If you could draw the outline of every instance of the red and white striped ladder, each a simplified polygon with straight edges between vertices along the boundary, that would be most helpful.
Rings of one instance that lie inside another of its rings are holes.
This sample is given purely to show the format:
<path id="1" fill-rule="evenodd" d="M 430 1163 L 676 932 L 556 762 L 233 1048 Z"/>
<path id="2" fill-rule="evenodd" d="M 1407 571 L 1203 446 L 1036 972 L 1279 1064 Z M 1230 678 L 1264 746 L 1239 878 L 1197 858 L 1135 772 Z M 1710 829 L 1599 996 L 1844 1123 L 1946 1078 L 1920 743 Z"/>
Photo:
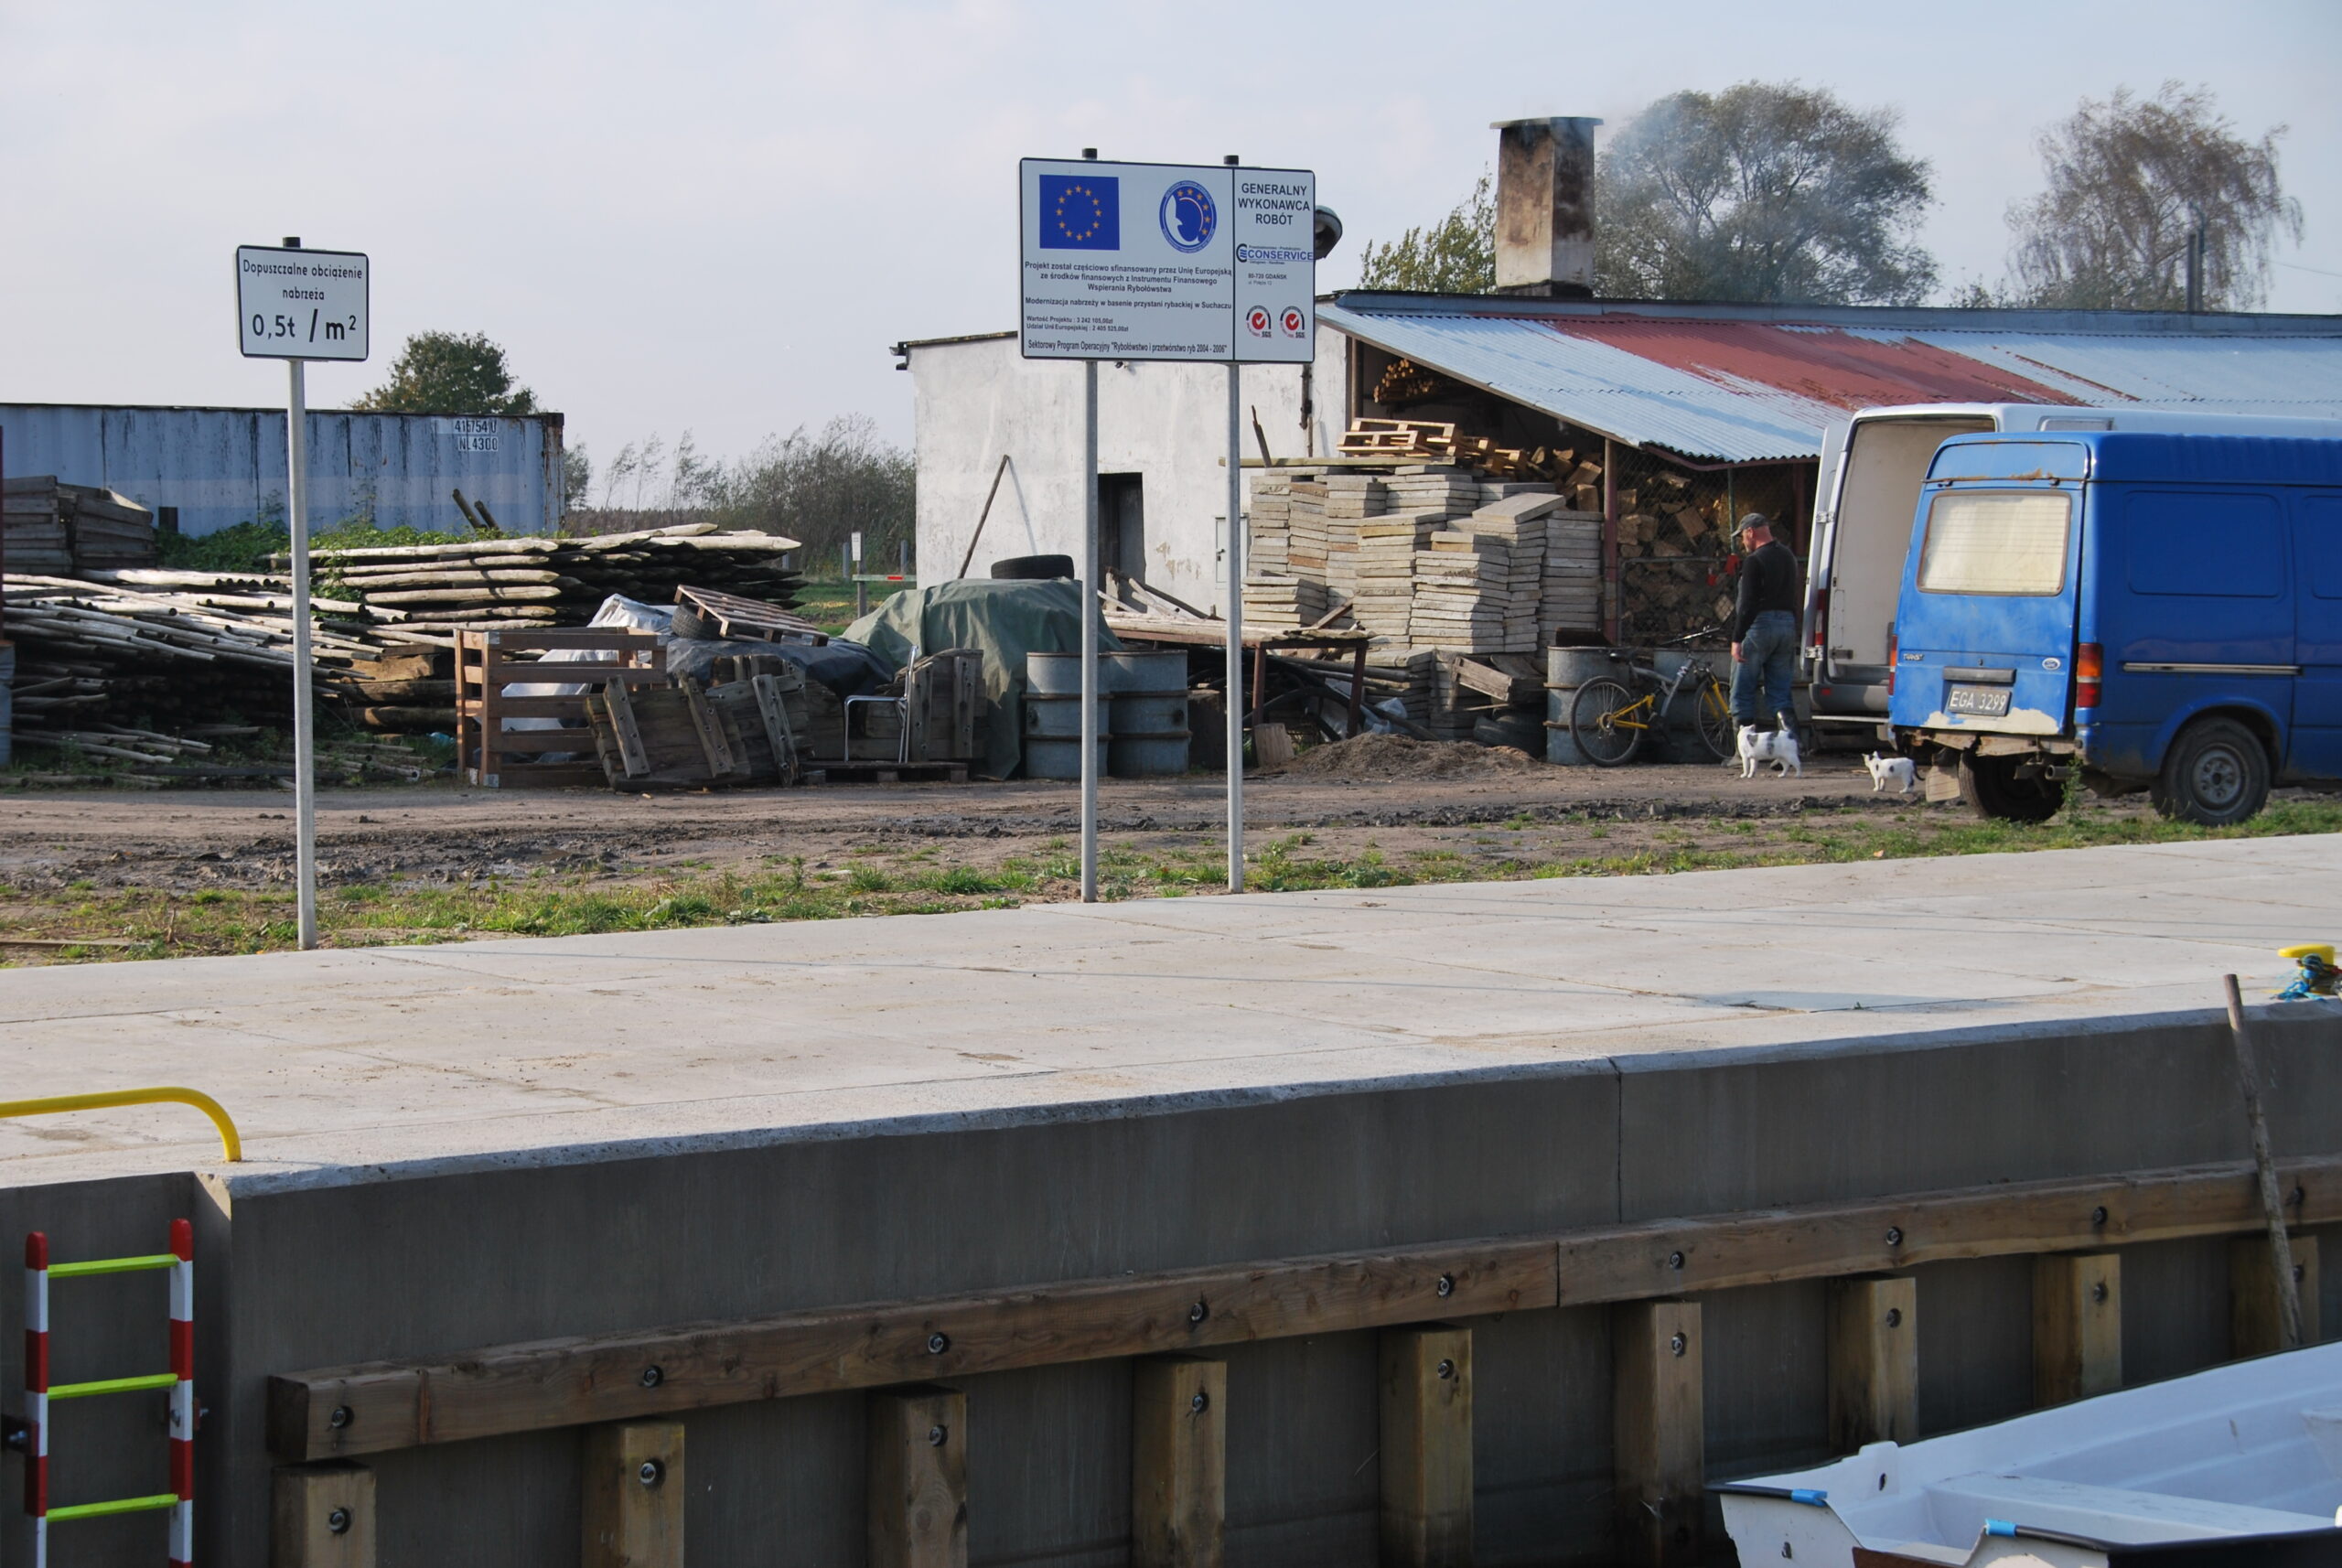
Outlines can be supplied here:
<path id="1" fill-rule="evenodd" d="M 33 1231 L 26 1237 L 26 1386 L 27 1407 L 26 1507 L 35 1522 L 34 1568 L 46 1568 L 49 1522 L 150 1510 L 171 1509 L 167 1562 L 171 1568 L 189 1568 L 193 1559 L 193 1445 L 197 1412 L 193 1389 L 193 1272 L 191 1223 L 182 1219 L 171 1221 L 168 1253 L 51 1263 L 47 1235 Z M 48 1502 L 49 1405 L 53 1401 L 168 1389 L 169 1392 L 169 1492 L 52 1508 Z M 155 1270 L 169 1270 L 168 1372 L 52 1386 L 49 1380 L 50 1280 Z"/>

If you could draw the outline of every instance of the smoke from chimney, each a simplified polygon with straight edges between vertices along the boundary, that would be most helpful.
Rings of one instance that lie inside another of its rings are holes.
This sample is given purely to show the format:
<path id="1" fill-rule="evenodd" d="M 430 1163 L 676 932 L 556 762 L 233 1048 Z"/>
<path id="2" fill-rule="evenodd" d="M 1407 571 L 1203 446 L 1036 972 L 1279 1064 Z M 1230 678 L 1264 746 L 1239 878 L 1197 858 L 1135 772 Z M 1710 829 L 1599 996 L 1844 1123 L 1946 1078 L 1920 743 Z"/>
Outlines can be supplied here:
<path id="1" fill-rule="evenodd" d="M 1499 293 L 1553 297 L 1591 297 L 1594 291 L 1594 131 L 1602 122 L 1595 118 L 1552 117 L 1492 123 L 1499 132 L 1495 248 L 1496 287 Z"/>

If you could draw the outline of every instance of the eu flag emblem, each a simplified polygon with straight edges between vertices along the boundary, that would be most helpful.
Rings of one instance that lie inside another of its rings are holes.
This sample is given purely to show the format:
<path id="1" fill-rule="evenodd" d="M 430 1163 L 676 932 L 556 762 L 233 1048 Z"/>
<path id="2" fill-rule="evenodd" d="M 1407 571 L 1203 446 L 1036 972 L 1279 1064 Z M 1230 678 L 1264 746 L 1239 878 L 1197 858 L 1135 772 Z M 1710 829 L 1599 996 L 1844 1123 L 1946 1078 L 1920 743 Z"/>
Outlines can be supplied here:
<path id="1" fill-rule="evenodd" d="M 1090 175 L 1061 176 L 1039 175 L 1039 248 L 1119 251 L 1119 177 Z"/>

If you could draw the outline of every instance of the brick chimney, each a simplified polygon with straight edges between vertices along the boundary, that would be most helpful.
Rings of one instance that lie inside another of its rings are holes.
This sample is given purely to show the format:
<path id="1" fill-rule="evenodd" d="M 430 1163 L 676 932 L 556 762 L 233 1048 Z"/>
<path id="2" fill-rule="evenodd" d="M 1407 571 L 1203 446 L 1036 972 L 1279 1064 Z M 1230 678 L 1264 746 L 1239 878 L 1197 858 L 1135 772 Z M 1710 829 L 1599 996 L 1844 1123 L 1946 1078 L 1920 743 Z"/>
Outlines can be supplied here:
<path id="1" fill-rule="evenodd" d="M 1500 134 L 1498 163 L 1495 270 L 1498 293 L 1552 297 L 1592 297 L 1594 278 L 1594 132 L 1600 119 L 1555 116 L 1492 123 Z"/>

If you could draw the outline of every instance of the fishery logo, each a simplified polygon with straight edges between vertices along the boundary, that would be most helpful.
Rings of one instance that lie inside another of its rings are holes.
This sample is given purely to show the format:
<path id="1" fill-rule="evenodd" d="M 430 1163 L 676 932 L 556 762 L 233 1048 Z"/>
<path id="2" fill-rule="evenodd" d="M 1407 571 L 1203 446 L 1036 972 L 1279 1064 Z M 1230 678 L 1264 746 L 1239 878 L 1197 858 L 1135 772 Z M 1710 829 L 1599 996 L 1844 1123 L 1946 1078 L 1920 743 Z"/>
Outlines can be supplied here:
<path id="1" fill-rule="evenodd" d="M 1217 233 L 1217 208 L 1209 192 L 1193 180 L 1181 180 L 1172 185 L 1166 192 L 1159 206 L 1159 223 L 1166 240 L 1176 251 L 1187 254 L 1203 251 Z"/>

